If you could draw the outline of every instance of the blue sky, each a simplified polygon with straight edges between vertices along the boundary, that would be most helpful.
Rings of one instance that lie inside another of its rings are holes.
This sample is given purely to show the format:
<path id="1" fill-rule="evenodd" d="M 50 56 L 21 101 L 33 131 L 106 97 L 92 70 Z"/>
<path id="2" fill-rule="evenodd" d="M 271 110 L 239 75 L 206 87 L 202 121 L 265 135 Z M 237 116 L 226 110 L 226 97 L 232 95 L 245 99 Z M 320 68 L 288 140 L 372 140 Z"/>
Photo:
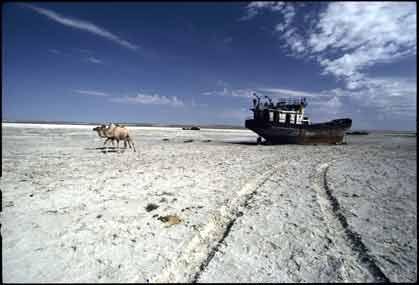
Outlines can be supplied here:
<path id="1" fill-rule="evenodd" d="M 223 124 L 244 125 L 244 119 L 251 114 L 249 110 L 252 92 L 273 97 L 306 96 L 309 104 L 306 111 L 314 123 L 337 118 L 349 117 L 353 119 L 353 128 L 372 129 L 416 130 L 416 2 L 310 2 L 158 3 L 105 3 L 107 2 L 29 3 L 10 3 L 3 5 L 3 120 L 52 120 L 67 121 L 177 123 L 188 124 Z"/>

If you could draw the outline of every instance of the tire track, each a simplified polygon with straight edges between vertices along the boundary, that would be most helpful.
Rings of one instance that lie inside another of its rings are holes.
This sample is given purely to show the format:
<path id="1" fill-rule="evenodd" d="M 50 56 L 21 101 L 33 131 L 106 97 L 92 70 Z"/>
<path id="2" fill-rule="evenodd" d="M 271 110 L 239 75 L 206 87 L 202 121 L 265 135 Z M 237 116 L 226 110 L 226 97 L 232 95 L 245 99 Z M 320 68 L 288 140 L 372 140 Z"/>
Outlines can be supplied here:
<path id="1" fill-rule="evenodd" d="M 327 199 L 330 204 L 332 213 L 334 218 L 338 220 L 344 231 L 345 236 L 345 240 L 349 243 L 351 249 L 357 257 L 358 261 L 363 267 L 367 269 L 376 282 L 391 282 L 388 278 L 382 271 L 375 261 L 375 258 L 368 253 L 368 249 L 363 242 L 361 236 L 357 233 L 351 229 L 345 216 L 337 199 L 333 194 L 332 189 L 328 186 L 327 177 L 327 172 L 330 165 L 326 163 L 319 166 L 316 172 L 316 181 L 319 186 L 324 189 L 325 194 Z M 328 163 L 332 163 L 332 161 Z"/>
<path id="2" fill-rule="evenodd" d="M 179 256 L 174 260 L 170 262 L 172 263 L 161 271 L 165 272 L 149 282 L 165 283 L 170 282 L 181 282 L 196 283 L 199 279 L 201 274 L 207 267 L 218 250 L 219 247 L 229 233 L 236 220 L 244 214 L 239 210 L 256 194 L 258 189 L 266 182 L 279 167 L 279 165 L 272 170 L 266 172 L 255 179 L 250 181 L 241 188 L 236 197 L 223 206 L 209 219 L 209 223 L 193 237 Z"/>

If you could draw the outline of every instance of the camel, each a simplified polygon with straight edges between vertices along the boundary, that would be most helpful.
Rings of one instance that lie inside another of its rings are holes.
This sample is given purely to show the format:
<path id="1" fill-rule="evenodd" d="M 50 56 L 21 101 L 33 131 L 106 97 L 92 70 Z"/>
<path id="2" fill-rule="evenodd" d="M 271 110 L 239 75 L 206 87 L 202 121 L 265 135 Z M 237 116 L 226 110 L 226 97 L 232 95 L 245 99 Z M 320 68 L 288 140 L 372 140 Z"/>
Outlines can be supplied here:
<path id="1" fill-rule="evenodd" d="M 113 147 L 114 145 L 114 140 L 118 141 L 117 142 L 117 146 L 119 149 L 119 141 L 122 140 L 124 141 L 124 147 L 126 148 L 128 142 L 129 147 L 133 149 L 135 153 L 137 151 L 136 150 L 133 142 L 128 132 L 128 129 L 124 126 L 118 125 L 120 124 L 115 124 L 111 123 L 107 128 L 104 124 L 99 127 L 94 128 L 93 130 L 97 132 L 99 136 L 108 138 L 104 141 L 104 146 L 110 139 L 112 142 Z"/>
<path id="2" fill-rule="evenodd" d="M 107 138 L 104 143 L 104 147 L 108 141 L 111 140 L 112 142 L 113 147 L 114 145 L 115 138 L 108 138 L 104 133 L 104 129 L 106 129 L 106 126 L 102 124 L 100 127 L 97 127 L 93 128 L 93 131 L 96 131 L 98 133 L 99 137 L 106 138 Z M 125 127 L 124 125 L 120 125 L 116 123 L 115 126 L 124 127 Z M 124 144 L 126 148 L 126 143 L 124 140 Z M 111 122 L 109 126 L 113 125 L 112 124 Z M 131 149 L 131 146 L 130 147 Z"/>
<path id="3" fill-rule="evenodd" d="M 106 138 L 105 143 L 104 141 L 104 146 L 105 146 L 109 139 L 104 133 L 104 131 L 103 130 L 107 127 L 104 125 L 103 125 L 93 128 L 93 131 L 96 131 L 99 136 L 99 137 Z M 111 139 L 112 140 L 112 144 L 114 147 L 114 140 L 116 139 Z"/>

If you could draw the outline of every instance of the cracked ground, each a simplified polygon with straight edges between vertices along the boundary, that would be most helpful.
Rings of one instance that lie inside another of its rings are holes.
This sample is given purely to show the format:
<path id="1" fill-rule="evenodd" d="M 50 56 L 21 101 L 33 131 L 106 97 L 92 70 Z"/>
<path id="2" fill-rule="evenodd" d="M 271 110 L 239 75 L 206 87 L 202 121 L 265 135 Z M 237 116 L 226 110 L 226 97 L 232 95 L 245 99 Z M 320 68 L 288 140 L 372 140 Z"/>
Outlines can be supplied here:
<path id="1" fill-rule="evenodd" d="M 347 145 L 309 146 L 287 145 L 278 146 L 254 145 L 255 135 L 245 130 L 216 130 L 186 131 L 173 128 L 132 128 L 131 132 L 136 144 L 137 154 L 128 150 L 117 152 L 112 148 L 102 149 L 103 141 L 89 127 L 59 128 L 29 128 L 3 127 L 3 147 L 1 188 L 3 197 L 1 218 L 3 245 L 3 278 L 5 282 L 333 282 L 415 282 L 417 278 L 416 137 L 378 133 L 365 136 L 348 136 Z M 166 222 L 169 216 L 175 217 L 173 223 Z"/>

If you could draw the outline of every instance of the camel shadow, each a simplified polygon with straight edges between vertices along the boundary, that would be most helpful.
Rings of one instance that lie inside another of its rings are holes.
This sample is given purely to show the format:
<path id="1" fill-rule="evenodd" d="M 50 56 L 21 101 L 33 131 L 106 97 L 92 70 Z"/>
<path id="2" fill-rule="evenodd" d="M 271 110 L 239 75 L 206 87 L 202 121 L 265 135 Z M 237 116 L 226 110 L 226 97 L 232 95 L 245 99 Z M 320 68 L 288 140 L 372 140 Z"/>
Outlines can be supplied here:
<path id="1" fill-rule="evenodd" d="M 97 147 L 95 148 L 83 148 L 86 150 L 100 150 L 113 149 L 117 149 L 117 147 Z"/>
<path id="2" fill-rule="evenodd" d="M 100 152 L 105 154 L 106 153 L 123 153 L 128 149 L 123 148 L 119 148 L 115 147 L 111 146 L 113 147 L 104 147 L 88 148 L 84 148 L 84 150 L 100 150 Z"/>
<path id="3" fill-rule="evenodd" d="M 126 151 L 122 150 L 120 151 L 116 150 L 102 150 L 101 152 L 105 154 L 108 153 L 122 153 Z"/>

